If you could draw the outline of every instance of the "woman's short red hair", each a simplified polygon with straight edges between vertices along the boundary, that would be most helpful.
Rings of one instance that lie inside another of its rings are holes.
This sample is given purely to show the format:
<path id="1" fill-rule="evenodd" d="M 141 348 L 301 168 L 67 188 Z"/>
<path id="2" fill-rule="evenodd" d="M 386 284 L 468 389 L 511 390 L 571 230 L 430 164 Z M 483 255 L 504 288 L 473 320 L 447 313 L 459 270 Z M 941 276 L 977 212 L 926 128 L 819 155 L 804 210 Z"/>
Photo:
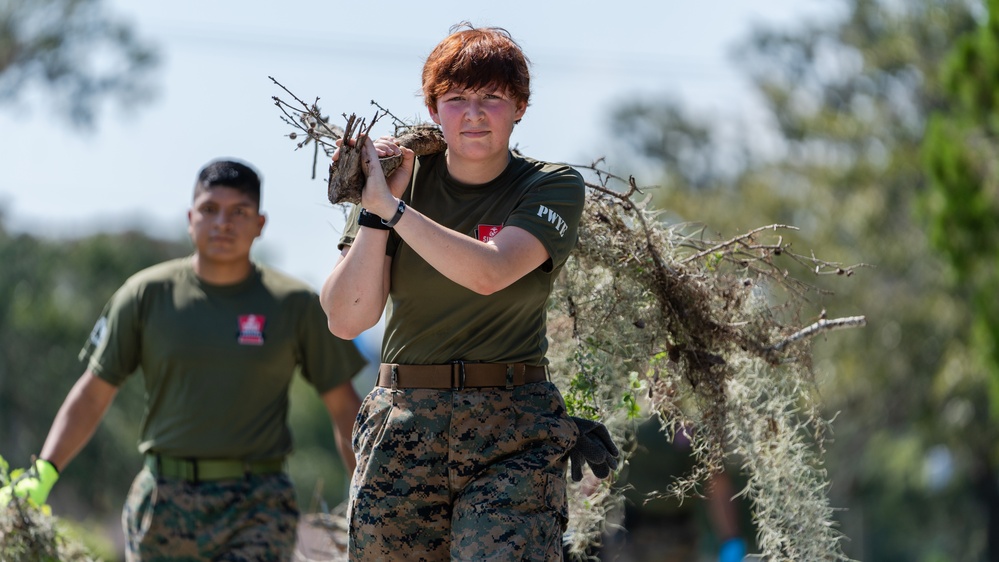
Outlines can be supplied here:
<path id="1" fill-rule="evenodd" d="M 497 88 L 505 88 L 518 105 L 527 107 L 530 95 L 529 61 L 520 47 L 506 30 L 501 28 L 476 28 L 465 21 L 452 27 L 448 36 L 438 44 L 428 57 L 423 68 L 422 85 L 425 103 L 428 107 L 436 109 L 437 99 L 453 88 L 468 88 L 474 90 Z"/>

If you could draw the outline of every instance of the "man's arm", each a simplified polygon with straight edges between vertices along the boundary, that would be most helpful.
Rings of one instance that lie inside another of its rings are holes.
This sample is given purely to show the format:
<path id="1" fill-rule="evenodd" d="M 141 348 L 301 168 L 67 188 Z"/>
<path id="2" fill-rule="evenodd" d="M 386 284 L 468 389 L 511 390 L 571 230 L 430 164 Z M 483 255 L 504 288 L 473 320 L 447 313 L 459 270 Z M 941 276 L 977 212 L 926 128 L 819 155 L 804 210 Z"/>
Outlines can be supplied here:
<path id="1" fill-rule="evenodd" d="M 62 471 L 89 441 L 116 395 L 118 388 L 95 375 L 88 369 L 77 381 L 65 399 L 54 420 L 39 457 L 46 460 Z"/>
<path id="2" fill-rule="evenodd" d="M 45 505 L 50 491 L 59 478 L 59 474 L 89 441 L 117 393 L 117 387 L 99 378 L 87 369 L 77 381 L 64 400 L 53 422 L 39 456 L 25 472 L 28 476 L 10 485 L 0 488 L 0 507 L 7 505 L 13 496 L 24 498 L 37 506 Z"/>
<path id="3" fill-rule="evenodd" d="M 356 461 L 353 453 L 351 440 L 353 427 L 360 407 L 361 401 L 351 382 L 347 381 L 322 394 L 321 397 L 329 413 L 333 426 L 334 436 L 337 448 L 348 472 L 348 475 L 353 473 L 356 465 Z"/>

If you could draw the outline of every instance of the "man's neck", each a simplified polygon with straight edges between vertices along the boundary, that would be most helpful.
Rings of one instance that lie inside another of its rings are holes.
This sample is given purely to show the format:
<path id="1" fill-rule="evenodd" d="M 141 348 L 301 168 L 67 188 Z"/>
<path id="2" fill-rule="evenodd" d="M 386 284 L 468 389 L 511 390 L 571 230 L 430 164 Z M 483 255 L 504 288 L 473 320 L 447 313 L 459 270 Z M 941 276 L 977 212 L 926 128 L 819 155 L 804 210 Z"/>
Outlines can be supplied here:
<path id="1" fill-rule="evenodd" d="M 219 262 L 211 260 L 207 260 L 195 253 L 192 260 L 193 271 L 201 280 L 213 285 L 234 285 L 246 279 L 252 270 L 252 263 L 249 259 L 235 262 Z"/>

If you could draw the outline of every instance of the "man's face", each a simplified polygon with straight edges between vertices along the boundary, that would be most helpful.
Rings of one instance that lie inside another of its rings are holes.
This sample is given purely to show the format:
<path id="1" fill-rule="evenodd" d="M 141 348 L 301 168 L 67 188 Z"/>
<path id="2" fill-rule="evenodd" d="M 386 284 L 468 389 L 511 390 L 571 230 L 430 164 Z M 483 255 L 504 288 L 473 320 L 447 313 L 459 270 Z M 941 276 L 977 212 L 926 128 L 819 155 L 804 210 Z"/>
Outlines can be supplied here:
<path id="1" fill-rule="evenodd" d="M 258 205 L 251 197 L 235 189 L 222 186 L 215 186 L 197 195 L 188 214 L 189 226 L 188 231 L 200 259 L 221 264 L 248 260 L 253 241 L 261 234 L 266 218 L 258 212 Z"/>

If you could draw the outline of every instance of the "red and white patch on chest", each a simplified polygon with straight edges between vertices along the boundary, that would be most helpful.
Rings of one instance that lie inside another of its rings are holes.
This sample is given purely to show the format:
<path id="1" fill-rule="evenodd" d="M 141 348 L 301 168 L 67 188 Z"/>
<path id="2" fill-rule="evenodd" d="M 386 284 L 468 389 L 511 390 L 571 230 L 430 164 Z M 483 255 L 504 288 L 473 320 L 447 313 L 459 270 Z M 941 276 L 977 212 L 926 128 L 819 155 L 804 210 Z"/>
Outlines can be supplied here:
<path id="1" fill-rule="evenodd" d="M 481 224 L 477 226 L 477 239 L 482 242 L 487 242 L 497 235 L 503 227 L 502 225 L 485 225 Z"/>
<path id="2" fill-rule="evenodd" d="M 238 315 L 238 329 L 237 342 L 242 345 L 263 345 L 264 339 L 263 333 L 266 320 L 265 316 L 254 314 Z"/>

